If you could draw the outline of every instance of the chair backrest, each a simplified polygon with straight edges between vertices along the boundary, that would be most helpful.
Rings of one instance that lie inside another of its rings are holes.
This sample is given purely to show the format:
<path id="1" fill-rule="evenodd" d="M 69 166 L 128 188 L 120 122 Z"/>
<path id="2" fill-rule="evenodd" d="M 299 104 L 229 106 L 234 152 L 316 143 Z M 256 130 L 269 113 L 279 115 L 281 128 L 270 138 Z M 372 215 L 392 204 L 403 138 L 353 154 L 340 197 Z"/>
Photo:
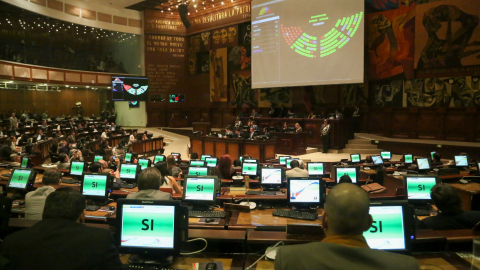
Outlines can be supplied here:
<path id="1" fill-rule="evenodd" d="M 173 188 L 167 187 L 163 187 L 165 188 L 160 188 L 160 191 L 165 192 L 171 194 L 173 194 Z"/>

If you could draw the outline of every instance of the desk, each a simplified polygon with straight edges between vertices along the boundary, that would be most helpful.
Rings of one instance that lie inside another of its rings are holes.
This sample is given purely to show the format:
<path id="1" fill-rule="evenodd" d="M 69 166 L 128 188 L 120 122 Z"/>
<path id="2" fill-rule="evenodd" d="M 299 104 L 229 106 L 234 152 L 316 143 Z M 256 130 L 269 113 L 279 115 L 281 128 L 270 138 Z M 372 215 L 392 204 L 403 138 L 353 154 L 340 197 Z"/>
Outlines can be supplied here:
<path id="1" fill-rule="evenodd" d="M 214 261 L 218 261 L 222 262 L 222 266 L 224 270 L 243 270 L 244 268 L 245 254 L 221 254 L 217 253 L 213 254 L 208 254 L 207 252 L 206 256 Z M 168 267 L 179 269 L 191 270 L 193 263 L 203 262 L 206 263 L 210 262 L 210 260 L 201 255 L 194 255 L 192 256 L 179 256 L 175 257 L 173 263 Z M 128 264 L 129 255 L 122 255 L 121 253 L 120 258 L 123 264 Z"/>
<path id="2" fill-rule="evenodd" d="M 159 150 L 163 149 L 163 137 L 157 137 L 159 138 L 155 138 L 134 142 L 133 142 L 130 148 L 132 151 L 138 154 L 142 154 L 146 155 L 149 153 L 154 153 L 156 154 Z"/>
<path id="3" fill-rule="evenodd" d="M 196 131 L 201 131 L 203 136 L 209 135 L 211 131 L 211 127 L 209 122 L 193 122 L 192 125 L 194 133 Z"/>
<path id="4" fill-rule="evenodd" d="M 278 132 L 274 132 L 270 134 L 276 138 L 276 149 L 277 153 L 289 155 L 301 155 L 306 154 L 306 143 L 307 133 L 303 132 L 301 133 L 290 133 Z"/>
<path id="5" fill-rule="evenodd" d="M 293 219 L 273 216 L 272 214 L 275 209 L 266 209 L 264 210 L 253 210 L 249 213 L 233 212 L 228 225 L 228 229 L 254 229 L 259 226 L 285 226 L 288 224 L 321 224 L 321 218 L 323 211 L 322 209 L 318 209 L 317 212 L 319 214 L 319 218 L 314 221 Z"/>

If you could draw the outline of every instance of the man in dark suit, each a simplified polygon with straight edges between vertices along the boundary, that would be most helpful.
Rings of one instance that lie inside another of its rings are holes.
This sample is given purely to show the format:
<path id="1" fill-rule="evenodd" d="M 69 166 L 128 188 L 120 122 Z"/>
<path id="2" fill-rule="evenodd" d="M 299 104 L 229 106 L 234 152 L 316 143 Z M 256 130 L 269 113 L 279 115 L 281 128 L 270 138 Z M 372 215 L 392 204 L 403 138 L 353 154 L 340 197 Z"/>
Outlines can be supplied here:
<path id="1" fill-rule="evenodd" d="M 322 224 L 326 235 L 322 242 L 316 242 L 307 244 L 286 246 L 278 249 L 275 259 L 275 270 L 284 270 L 337 269 L 388 270 L 412 270 L 419 269 L 417 261 L 411 257 L 378 250 L 370 249 L 362 233 L 370 229 L 373 221 L 369 212 L 370 200 L 368 194 L 359 187 L 353 184 L 344 183 L 337 185 L 330 190 L 326 198 Z"/>
<path id="2" fill-rule="evenodd" d="M 254 128 L 252 127 L 250 127 L 250 131 L 248 139 L 253 140 L 254 140 L 254 137 L 258 135 L 258 134 Z"/>
<path id="3" fill-rule="evenodd" d="M 322 125 L 320 130 L 321 132 L 323 147 L 323 152 L 321 153 L 328 153 L 329 144 L 330 140 L 330 134 L 331 128 L 329 123 L 328 125 L 328 121 L 326 118 L 324 121 L 324 124 Z"/>
<path id="4" fill-rule="evenodd" d="M 76 142 L 76 136 L 75 131 L 72 131 L 70 135 L 70 136 L 67 137 L 67 142 L 70 144 L 75 144 Z"/>
<path id="5" fill-rule="evenodd" d="M 43 214 L 43 219 L 30 228 L 12 234 L 6 237 L 2 243 L 1 250 L 1 255 L 9 260 L 9 264 L 0 269 L 14 269 L 18 270 L 27 269 L 96 269 L 100 270 L 109 269 L 124 269 L 112 236 L 108 230 L 97 228 L 87 227 L 83 224 L 85 217 L 84 211 L 86 204 L 86 198 L 77 191 L 69 187 L 63 187 L 53 192 L 46 198 Z"/>

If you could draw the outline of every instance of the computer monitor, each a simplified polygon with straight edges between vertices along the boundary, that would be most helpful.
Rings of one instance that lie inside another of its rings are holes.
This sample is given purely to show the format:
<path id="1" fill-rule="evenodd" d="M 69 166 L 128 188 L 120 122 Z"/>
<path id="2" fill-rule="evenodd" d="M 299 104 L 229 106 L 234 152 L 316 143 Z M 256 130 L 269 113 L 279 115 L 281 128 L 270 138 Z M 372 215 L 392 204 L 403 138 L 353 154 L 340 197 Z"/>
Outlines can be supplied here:
<path id="1" fill-rule="evenodd" d="M 391 160 L 392 158 L 391 152 L 389 151 L 381 151 L 381 156 L 383 159 L 384 160 Z"/>
<path id="2" fill-rule="evenodd" d="M 22 168 L 14 168 L 10 179 L 7 185 L 7 189 L 10 189 L 19 191 L 23 191 L 25 192 L 29 190 L 33 187 L 34 182 L 36 178 L 37 172 L 32 169 Z"/>
<path id="3" fill-rule="evenodd" d="M 204 160 L 206 161 L 207 167 L 215 167 L 217 166 L 218 158 L 214 157 L 208 157 Z"/>
<path id="4" fill-rule="evenodd" d="M 431 165 L 430 160 L 429 158 L 417 158 L 417 166 L 418 170 L 429 170 L 431 169 Z"/>
<path id="5" fill-rule="evenodd" d="M 131 254 L 129 261 L 134 262 L 133 256 L 137 257 L 141 255 L 140 261 L 147 261 L 151 258 L 161 265 L 167 264 L 167 258 L 171 256 L 176 256 L 180 253 L 182 241 L 186 241 L 188 237 L 188 208 L 181 206 L 181 201 L 163 200 L 146 200 L 124 199 L 118 199 L 117 204 L 116 220 L 117 222 L 116 240 L 119 252 L 127 254 Z"/>
<path id="6" fill-rule="evenodd" d="M 175 159 L 176 162 L 178 162 L 180 158 L 181 154 L 180 156 L 180 153 L 171 153 L 171 154 Z"/>
<path id="7" fill-rule="evenodd" d="M 342 176 L 347 175 L 351 178 L 352 182 L 353 183 L 357 183 L 359 179 L 360 175 L 359 168 L 358 166 L 350 166 L 346 167 L 335 167 L 335 181 L 337 184 Z"/>
<path id="8" fill-rule="evenodd" d="M 104 160 L 104 157 L 99 155 L 95 155 L 94 158 L 94 162 L 98 162 L 100 160 Z"/>
<path id="9" fill-rule="evenodd" d="M 431 160 L 434 160 L 434 155 L 436 152 L 437 151 L 432 151 L 431 150 L 430 155 Z"/>
<path id="10" fill-rule="evenodd" d="M 415 238 L 413 212 L 411 208 L 407 205 L 406 201 L 387 201 L 383 202 L 379 201 L 371 202 L 369 212 L 372 217 L 373 221 L 371 228 L 363 233 L 369 247 L 373 249 L 385 250 L 403 253 L 408 253 L 411 247 L 411 240 Z"/>
<path id="11" fill-rule="evenodd" d="M 426 205 L 431 202 L 431 193 L 430 195 L 431 190 L 436 184 L 441 182 L 441 178 L 439 176 L 431 175 L 405 175 L 404 178 L 404 190 L 405 196 L 408 200 L 409 204 L 420 205 Z"/>
<path id="12" fill-rule="evenodd" d="M 264 190 L 275 190 L 273 191 L 280 190 L 281 185 L 286 178 L 286 174 L 285 169 L 284 167 L 280 167 L 270 168 L 263 167 L 260 171 L 260 183 Z"/>
<path id="13" fill-rule="evenodd" d="M 202 159 L 204 161 L 207 157 L 211 157 L 211 155 L 202 155 L 201 157 L 201 161 Z"/>
<path id="14" fill-rule="evenodd" d="M 458 167 L 469 167 L 468 156 L 462 155 L 464 156 L 454 156 L 455 162 L 455 166 Z"/>
<path id="15" fill-rule="evenodd" d="M 183 201 L 191 203 L 196 209 L 205 208 L 206 206 L 214 204 L 216 200 L 216 197 L 220 196 L 220 179 L 216 176 L 192 176 L 190 175 L 185 177 L 184 184 L 185 186 L 183 194 Z"/>
<path id="16" fill-rule="evenodd" d="M 158 163 L 159 162 L 165 162 L 166 160 L 166 159 L 165 155 L 156 155 L 154 158 L 154 164 Z"/>
<path id="17" fill-rule="evenodd" d="M 299 208 L 304 208 L 317 207 L 323 204 L 326 192 L 325 181 L 320 178 L 310 177 L 311 178 L 292 177 L 288 177 L 287 180 L 287 192 L 290 205 Z"/>
<path id="18" fill-rule="evenodd" d="M 203 160 L 191 160 L 190 163 L 189 167 L 190 166 L 199 166 L 203 167 L 206 166 L 206 162 Z"/>
<path id="19" fill-rule="evenodd" d="M 308 162 L 307 164 L 307 168 L 309 176 L 313 176 L 324 175 L 325 173 L 325 167 L 323 162 Z"/>
<path id="20" fill-rule="evenodd" d="M 286 160 L 292 158 L 289 156 L 279 156 L 279 163 L 283 165 L 286 165 Z"/>
<path id="21" fill-rule="evenodd" d="M 286 167 L 287 169 L 291 169 L 291 163 L 290 165 L 291 161 L 296 160 L 300 160 L 297 158 L 288 158 L 290 159 L 286 159 Z"/>
<path id="22" fill-rule="evenodd" d="M 139 165 L 137 164 L 125 164 L 125 163 L 120 165 L 120 179 L 127 182 L 132 183 L 136 183 L 137 181 L 138 174 L 137 173 L 139 170 Z"/>
<path id="23" fill-rule="evenodd" d="M 186 175 L 192 176 L 190 175 L 197 176 L 207 176 L 208 174 L 208 167 L 204 166 L 206 167 L 189 167 L 188 170 L 188 174 Z"/>
<path id="24" fill-rule="evenodd" d="M 256 159 L 249 158 L 247 159 L 246 159 L 242 162 L 247 163 L 258 163 L 258 160 Z"/>
<path id="25" fill-rule="evenodd" d="M 126 153 L 125 156 L 125 162 L 129 163 L 132 162 L 132 158 L 133 154 L 131 153 Z"/>
<path id="26" fill-rule="evenodd" d="M 89 201 L 90 199 L 93 203 L 90 204 L 105 204 L 108 199 L 108 195 L 109 191 L 108 187 L 109 185 L 108 181 L 109 179 L 109 174 L 105 173 L 85 173 L 80 188 L 82 193 Z"/>
<path id="27" fill-rule="evenodd" d="M 354 163 L 360 163 L 361 161 L 361 154 L 352 154 L 350 155 L 351 157 L 351 162 Z"/>
<path id="28" fill-rule="evenodd" d="M 151 160 L 149 159 L 138 159 L 138 164 L 140 165 L 140 169 L 143 170 L 147 168 L 151 167 Z"/>
<path id="29" fill-rule="evenodd" d="M 83 174 L 86 170 L 87 166 L 85 166 L 85 162 L 81 161 L 73 161 L 71 162 L 70 171 L 70 175 L 73 176 L 82 176 Z"/>
<path id="30" fill-rule="evenodd" d="M 413 154 L 404 154 L 404 163 L 407 164 L 412 164 L 413 162 Z"/>
<path id="31" fill-rule="evenodd" d="M 380 165 L 384 164 L 384 162 L 382 156 L 371 156 L 372 160 L 374 165 Z"/>
<path id="32" fill-rule="evenodd" d="M 29 168 L 30 166 L 30 159 L 27 157 L 22 157 L 21 162 L 21 166 L 19 167 L 24 168 Z"/>
<path id="33" fill-rule="evenodd" d="M 257 176 L 258 167 L 258 163 L 248 163 L 244 162 L 243 164 L 242 162 L 242 175 L 245 176 Z"/>

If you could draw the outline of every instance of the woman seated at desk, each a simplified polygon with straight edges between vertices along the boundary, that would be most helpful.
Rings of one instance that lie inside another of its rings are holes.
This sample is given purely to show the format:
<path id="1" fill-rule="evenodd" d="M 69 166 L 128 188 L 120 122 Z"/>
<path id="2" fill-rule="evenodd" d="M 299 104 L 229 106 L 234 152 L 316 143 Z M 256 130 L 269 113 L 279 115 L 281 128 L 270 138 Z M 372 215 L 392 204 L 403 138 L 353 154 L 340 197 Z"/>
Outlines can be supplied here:
<path id="1" fill-rule="evenodd" d="M 175 159 L 172 155 L 168 155 L 170 156 L 167 156 L 167 164 L 169 172 L 169 175 L 171 175 L 176 178 L 180 177 L 182 173 L 182 171 L 177 165 Z M 179 156 L 179 160 L 180 162 L 180 158 Z"/>
<path id="2" fill-rule="evenodd" d="M 227 154 L 225 154 L 219 159 L 217 167 L 215 169 L 215 175 L 216 175 L 221 179 L 232 179 L 232 176 L 236 175 L 236 173 L 232 166 L 232 164 L 231 157 Z"/>
<path id="3" fill-rule="evenodd" d="M 168 167 L 166 162 L 158 162 L 154 167 L 158 169 L 162 176 L 161 180 L 162 179 L 160 188 L 172 188 L 175 194 L 182 194 L 182 190 L 178 184 L 175 180 L 169 173 Z"/>

